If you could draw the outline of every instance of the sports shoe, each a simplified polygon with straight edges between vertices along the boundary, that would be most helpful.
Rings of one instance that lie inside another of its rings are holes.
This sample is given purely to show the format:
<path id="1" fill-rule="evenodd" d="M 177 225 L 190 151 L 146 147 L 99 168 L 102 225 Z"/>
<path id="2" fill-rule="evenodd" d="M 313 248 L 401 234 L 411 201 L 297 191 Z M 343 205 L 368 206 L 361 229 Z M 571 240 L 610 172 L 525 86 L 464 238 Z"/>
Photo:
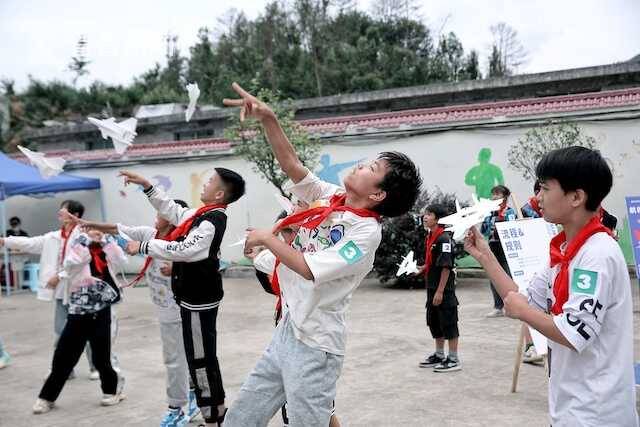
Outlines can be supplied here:
<path id="1" fill-rule="evenodd" d="M 173 409 L 174 408 L 169 408 L 166 413 L 160 424 L 160 427 L 182 427 L 186 426 L 189 422 L 189 420 L 181 408 Z"/>
<path id="2" fill-rule="evenodd" d="M 534 364 L 538 364 L 542 363 L 544 359 L 543 356 L 537 354 L 535 348 L 532 344 L 524 353 L 523 358 L 523 362 L 526 363 Z"/>
<path id="3" fill-rule="evenodd" d="M 100 402 L 101 406 L 113 406 L 118 404 L 127 397 L 122 392 L 124 385 L 125 380 L 124 377 L 118 376 L 118 382 L 117 389 L 115 394 L 104 394 Z"/>
<path id="4" fill-rule="evenodd" d="M 100 378 L 99 372 L 96 370 L 90 370 L 88 377 L 89 380 L 94 381 L 99 380 Z"/>
<path id="5" fill-rule="evenodd" d="M 188 419 L 189 422 L 196 418 L 200 413 L 200 409 L 197 404 L 195 392 L 194 390 L 190 390 L 189 393 L 188 398 L 188 402 L 186 415 Z"/>
<path id="6" fill-rule="evenodd" d="M 0 358 L 0 369 L 7 367 L 11 362 L 11 359 L 8 353 L 4 352 Z"/>
<path id="7" fill-rule="evenodd" d="M 49 412 L 54 406 L 54 402 L 50 402 L 46 400 L 39 398 L 38 398 L 34 404 L 32 409 L 34 414 L 43 414 Z"/>
<path id="8" fill-rule="evenodd" d="M 504 309 L 494 309 L 486 315 L 487 318 L 491 318 L 504 317 L 505 313 L 504 314 Z"/>
<path id="9" fill-rule="evenodd" d="M 419 363 L 419 367 L 424 368 L 432 367 L 441 363 L 444 362 L 445 358 L 439 356 L 435 353 L 429 356 Z"/>
<path id="10" fill-rule="evenodd" d="M 433 370 L 435 372 L 450 372 L 457 371 L 461 370 L 461 366 L 459 361 L 455 361 L 447 357 L 443 362 L 435 366 Z"/>

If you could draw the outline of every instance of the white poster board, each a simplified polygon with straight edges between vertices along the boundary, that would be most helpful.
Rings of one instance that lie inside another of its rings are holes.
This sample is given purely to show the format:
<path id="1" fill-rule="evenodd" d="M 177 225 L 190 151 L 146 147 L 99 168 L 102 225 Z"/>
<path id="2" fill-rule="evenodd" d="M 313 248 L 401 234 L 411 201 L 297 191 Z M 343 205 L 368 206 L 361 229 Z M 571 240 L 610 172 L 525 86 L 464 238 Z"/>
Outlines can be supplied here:
<path id="1" fill-rule="evenodd" d="M 527 296 L 527 288 L 535 273 L 549 263 L 549 246 L 551 238 L 559 232 L 556 225 L 547 222 L 541 218 L 514 221 L 496 222 L 496 229 L 510 269 L 512 278 L 518 286 L 521 293 Z M 547 338 L 532 328 L 529 328 L 537 354 L 543 355 L 547 353 Z"/>

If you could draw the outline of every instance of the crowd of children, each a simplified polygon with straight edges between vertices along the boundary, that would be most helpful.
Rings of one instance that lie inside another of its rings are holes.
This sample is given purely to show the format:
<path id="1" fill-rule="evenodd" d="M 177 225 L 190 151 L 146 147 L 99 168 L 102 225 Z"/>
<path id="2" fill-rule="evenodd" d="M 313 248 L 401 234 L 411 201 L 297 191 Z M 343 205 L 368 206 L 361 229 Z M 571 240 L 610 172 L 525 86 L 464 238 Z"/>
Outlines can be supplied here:
<path id="1" fill-rule="evenodd" d="M 157 310 L 166 372 L 168 408 L 160 426 L 185 426 L 200 412 L 206 425 L 233 427 L 266 426 L 279 410 L 286 426 L 340 426 L 333 410 L 336 390 L 346 352 L 346 319 L 352 295 L 372 267 L 381 238 L 382 218 L 403 215 L 412 208 L 421 190 L 422 179 L 413 161 L 401 152 L 381 152 L 375 160 L 357 165 L 344 179 L 344 188 L 321 180 L 302 164 L 270 107 L 234 84 L 238 99 L 224 99 L 225 106 L 239 107 L 241 120 L 252 118 L 260 122 L 276 159 L 293 184 L 288 189 L 300 203 L 292 213 L 280 215 L 274 228 L 248 230 L 244 252 L 253 261 L 262 288 L 276 296 L 276 326 L 273 338 L 240 389 L 231 405 L 227 405 L 217 353 L 217 314 L 224 293 L 219 268 L 220 245 L 227 225 L 226 208 L 245 194 L 245 182 L 237 172 L 218 167 L 200 195 L 203 207 L 191 210 L 181 200 L 173 200 L 140 175 L 123 170 L 124 181 L 141 186 L 151 206 L 158 212 L 155 227 L 100 223 L 83 220 L 84 206 L 73 200 L 63 202 L 59 215 L 61 229 L 37 237 L 15 236 L 0 239 L 0 245 L 41 255 L 41 292 L 50 292 L 55 302 L 56 345 L 49 374 L 32 409 L 36 415 L 50 411 L 86 347 L 102 389 L 101 405 L 116 405 L 124 399 L 124 376 L 111 349 L 118 331 L 114 305 L 123 299 L 123 289 L 145 277 Z M 480 228 L 472 227 L 466 232 L 464 250 L 478 261 L 489 277 L 495 307 L 488 317 L 508 316 L 523 321 L 549 339 L 549 414 L 553 426 L 585 425 L 632 426 L 638 425 L 633 368 L 633 319 L 629 277 L 624 258 L 608 227 L 612 218 L 600 205 L 612 186 L 611 171 L 599 152 L 579 146 L 551 151 L 538 163 L 535 195 L 521 209 L 525 217 L 541 217 L 562 227 L 562 232 L 550 241 L 550 264 L 536 275 L 524 297 L 513 280 L 494 224 L 517 219 L 516 211 L 508 205 L 510 190 L 501 184 L 491 190 L 492 198 L 503 200 L 498 210 L 487 217 Z M 455 240 L 437 221 L 451 213 L 443 204 L 432 203 L 425 208 L 421 221 L 426 232 L 424 263 L 416 274 L 423 275 L 426 289 L 426 323 L 434 342 L 434 351 L 418 364 L 435 372 L 453 372 L 462 369 L 458 348 L 458 299 L 456 295 Z M 126 254 L 146 256 L 145 266 L 133 282 L 125 282 L 121 273 Z M 0 361 L 8 362 L 0 341 Z"/>

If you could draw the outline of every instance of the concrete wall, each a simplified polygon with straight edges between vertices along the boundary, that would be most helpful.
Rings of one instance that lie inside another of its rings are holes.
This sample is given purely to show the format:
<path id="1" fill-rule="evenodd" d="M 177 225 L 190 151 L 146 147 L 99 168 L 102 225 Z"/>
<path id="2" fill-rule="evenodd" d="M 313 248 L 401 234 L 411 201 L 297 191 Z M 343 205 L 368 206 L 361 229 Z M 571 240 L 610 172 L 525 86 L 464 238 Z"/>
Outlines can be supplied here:
<path id="1" fill-rule="evenodd" d="M 502 170 L 506 184 L 523 204 L 530 195 L 532 183 L 524 181 L 520 175 L 508 167 L 507 151 L 528 129 L 512 127 L 508 128 L 453 131 L 394 139 L 362 140 L 356 142 L 338 142 L 324 145 L 322 153 L 328 155 L 329 168 L 318 167 L 318 172 L 329 179 L 344 175 L 355 161 L 374 158 L 380 151 L 397 150 L 409 154 L 420 167 L 426 189 L 432 190 L 438 187 L 444 191 L 457 193 L 463 201 L 469 198 L 474 188 L 464 184 L 465 173 L 476 164 L 479 150 L 488 147 L 492 153 L 491 162 Z M 279 210 L 273 194 L 276 190 L 251 171 L 251 165 L 236 157 L 224 157 L 219 159 L 203 160 L 166 164 L 153 164 L 134 166 L 133 170 L 150 178 L 158 185 L 167 187 L 172 197 L 181 198 L 191 204 L 197 203 L 202 184 L 208 179 L 213 167 L 218 166 L 234 169 L 242 174 L 247 181 L 247 195 L 230 207 L 228 227 L 222 247 L 223 258 L 237 260 L 242 256 L 240 247 L 227 248 L 241 237 L 246 226 L 269 227 Z M 625 219 L 624 196 L 640 194 L 638 187 L 640 179 L 640 119 L 581 123 L 583 129 L 599 141 L 601 150 L 613 165 L 615 174 L 613 190 L 604 202 L 604 206 L 618 217 L 620 234 L 627 233 L 623 225 Z M 101 178 L 108 221 L 132 224 L 153 224 L 154 213 L 141 191 L 132 187 L 124 188 L 115 168 L 74 170 L 75 174 Z M 8 215 L 20 215 L 25 229 L 33 234 L 42 233 L 56 227 L 55 210 L 64 198 L 78 198 L 88 207 L 86 218 L 100 218 L 99 197 L 90 192 L 60 194 L 53 198 L 39 199 L 20 197 L 8 199 Z"/>

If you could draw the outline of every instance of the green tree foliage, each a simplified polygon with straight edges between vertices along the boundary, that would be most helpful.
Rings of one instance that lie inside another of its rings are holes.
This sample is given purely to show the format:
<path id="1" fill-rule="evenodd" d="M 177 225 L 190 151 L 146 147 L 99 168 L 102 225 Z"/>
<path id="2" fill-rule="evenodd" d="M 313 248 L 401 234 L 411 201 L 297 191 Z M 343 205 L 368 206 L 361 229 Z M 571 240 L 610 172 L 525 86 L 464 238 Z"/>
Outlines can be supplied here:
<path id="1" fill-rule="evenodd" d="M 237 116 L 233 116 L 225 130 L 225 137 L 236 142 L 235 153 L 254 165 L 253 170 L 277 188 L 283 196 L 288 197 L 282 186 L 288 178 L 280 167 L 266 138 L 265 132 L 259 122 L 251 119 L 241 123 Z M 282 128 L 289 139 L 302 163 L 310 170 L 314 170 L 320 149 L 319 141 L 310 137 L 305 129 L 294 120 L 295 111 L 290 101 L 283 102 L 277 93 L 265 88 L 259 90 L 255 80 L 250 91 L 257 92 L 258 98 L 269 105 L 278 117 Z"/>
<path id="2" fill-rule="evenodd" d="M 197 29 L 197 40 L 185 56 L 176 47 L 177 36 L 168 35 L 166 57 L 125 86 L 104 84 L 98 81 L 75 88 L 76 79 L 87 74 L 86 41 L 83 37 L 69 67 L 74 73 L 73 84 L 57 81 L 44 82 L 33 77 L 24 91 L 15 94 L 11 103 L 12 133 L 19 134 L 23 129 L 42 126 L 46 120 L 70 121 L 83 119 L 88 115 L 132 116 L 136 105 L 171 102 L 187 102 L 185 83 L 197 82 L 201 91 L 200 103 L 219 104 L 222 98 L 232 96 L 230 85 L 234 80 L 247 87 L 253 82 L 280 94 L 286 100 L 373 90 L 480 78 L 477 51 L 466 52 L 457 36 L 452 32 L 435 37 L 418 15 L 419 3 L 414 0 L 376 0 L 373 14 L 355 9 L 351 0 L 293 0 L 289 2 L 274 1 L 266 5 L 263 13 L 253 20 L 234 10 L 228 11 L 215 27 Z"/>
<path id="3" fill-rule="evenodd" d="M 519 139 L 517 143 L 511 146 L 508 152 L 508 156 L 509 167 L 520 173 L 525 180 L 534 180 L 536 176 L 535 171 L 536 165 L 544 155 L 550 151 L 561 148 L 572 146 L 581 146 L 593 149 L 597 147 L 597 142 L 595 138 L 584 133 L 582 129 L 576 123 L 570 123 L 552 124 L 550 123 L 544 126 L 530 129 Z"/>

